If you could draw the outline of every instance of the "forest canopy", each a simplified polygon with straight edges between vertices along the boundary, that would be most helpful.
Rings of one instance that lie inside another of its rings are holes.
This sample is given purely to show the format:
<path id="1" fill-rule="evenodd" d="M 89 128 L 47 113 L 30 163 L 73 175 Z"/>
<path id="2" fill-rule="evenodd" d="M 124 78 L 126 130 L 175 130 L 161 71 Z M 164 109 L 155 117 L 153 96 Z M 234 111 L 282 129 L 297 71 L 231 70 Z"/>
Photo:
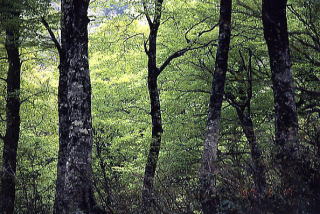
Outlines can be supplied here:
<path id="1" fill-rule="evenodd" d="M 227 0 L 213 1 L 191 0 L 0 0 L 0 178 L 0 214 L 19 214 L 129 214 L 201 214 L 261 214 L 265 213 L 284 214 L 316 214 L 320 212 L 320 0 Z"/>

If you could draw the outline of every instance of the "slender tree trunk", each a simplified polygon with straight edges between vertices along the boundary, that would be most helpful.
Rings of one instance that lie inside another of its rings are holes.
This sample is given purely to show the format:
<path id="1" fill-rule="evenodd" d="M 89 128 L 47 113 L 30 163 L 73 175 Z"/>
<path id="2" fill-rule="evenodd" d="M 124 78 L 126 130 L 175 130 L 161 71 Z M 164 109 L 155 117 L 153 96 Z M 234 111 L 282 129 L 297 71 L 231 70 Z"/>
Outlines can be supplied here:
<path id="1" fill-rule="evenodd" d="M 237 101 L 235 96 L 229 93 L 225 94 L 232 106 L 234 106 L 236 110 L 243 132 L 247 139 L 248 143 L 250 147 L 252 163 L 252 174 L 255 186 L 254 198 L 253 203 L 253 213 L 263 213 L 266 208 L 265 204 L 267 185 L 266 177 L 265 170 L 266 172 L 265 165 L 263 162 L 262 153 L 257 142 L 257 140 L 254 129 L 254 125 L 252 120 L 251 109 L 251 103 L 253 91 L 253 83 L 252 56 L 252 52 L 253 51 L 249 50 L 249 57 L 247 67 L 240 50 L 240 56 L 242 60 L 242 69 L 247 71 L 247 84 L 246 94 L 242 93 L 238 95 L 241 101 Z"/>
<path id="2" fill-rule="evenodd" d="M 315 133 L 314 142 L 314 143 L 316 147 L 317 158 L 320 159 L 320 129 Z"/>
<path id="3" fill-rule="evenodd" d="M 59 52 L 60 57 L 59 74 L 58 98 L 59 130 L 59 146 L 58 157 L 57 170 L 56 191 L 54 209 L 56 214 L 63 213 L 63 209 L 67 206 L 64 200 L 64 190 L 66 170 L 66 165 L 68 152 L 67 147 L 69 140 L 69 126 L 70 126 L 68 114 L 67 95 L 67 69 L 65 56 L 61 49 Z"/>
<path id="4" fill-rule="evenodd" d="M 184 55 L 186 52 L 208 46 L 211 43 L 197 47 L 190 47 L 179 50 L 168 56 L 166 60 L 158 67 L 157 64 L 157 38 L 158 32 L 161 22 L 163 0 L 154 0 L 154 9 L 153 18 L 151 18 L 149 8 L 150 8 L 145 0 L 141 0 L 143 5 L 146 18 L 148 22 L 150 32 L 148 39 L 148 47 L 145 41 L 145 51 L 148 57 L 148 88 L 150 100 L 150 106 L 151 110 L 150 112 L 152 123 L 152 140 L 150 144 L 150 148 L 145 169 L 144 179 L 143 186 L 142 195 L 143 213 L 150 213 L 152 205 L 154 202 L 154 197 L 153 193 L 154 189 L 154 179 L 159 155 L 161 143 L 161 136 L 163 132 L 161 114 L 160 97 L 157 82 L 158 77 L 161 73 L 171 62 L 173 60 Z"/>
<path id="5" fill-rule="evenodd" d="M 279 163 L 283 176 L 286 180 L 293 175 L 286 174 L 296 170 L 292 169 L 295 167 L 298 150 L 298 144 L 297 140 L 298 130 L 298 123 L 295 99 L 293 88 L 293 80 L 291 72 L 291 62 L 289 48 L 289 43 L 287 25 L 286 10 L 287 0 L 263 0 L 262 9 L 264 32 L 264 36 L 267 44 L 269 53 L 273 87 L 275 108 L 275 141 L 277 148 L 277 152 L 276 159 Z M 286 183 L 290 186 L 292 182 Z"/>
<path id="6" fill-rule="evenodd" d="M 212 90 L 209 105 L 207 128 L 207 133 L 205 138 L 201 169 L 200 170 L 200 197 L 202 208 L 204 214 L 212 214 L 217 213 L 218 202 L 216 196 L 216 190 L 215 179 L 217 167 L 216 168 L 218 142 L 219 136 L 219 130 L 221 113 L 226 75 L 228 64 L 228 57 L 231 33 L 231 22 L 232 0 L 220 0 L 220 13 L 219 36 L 219 43 L 216 56 L 216 63 L 213 77 Z"/>
<path id="7" fill-rule="evenodd" d="M 256 189 L 258 205 L 254 207 L 258 210 L 261 210 L 264 197 L 265 197 L 267 185 L 265 173 L 265 165 L 263 164 L 262 153 L 257 142 L 256 135 L 255 135 L 253 123 L 251 118 L 251 114 L 249 110 L 245 108 L 242 112 L 240 109 L 237 109 L 237 114 L 241 124 L 241 126 L 250 146 L 251 156 L 252 159 L 253 175 L 254 182 Z"/>
<path id="8" fill-rule="evenodd" d="M 93 193 L 91 158 L 92 146 L 92 128 L 91 105 L 91 88 L 88 58 L 88 35 L 87 26 L 89 22 L 87 14 L 89 0 L 62 0 L 61 35 L 62 44 L 60 54 L 60 59 L 59 100 L 59 145 L 58 174 L 56 186 L 55 214 L 60 214 L 83 213 L 90 214 L 103 213 L 97 208 Z"/>
<path id="9" fill-rule="evenodd" d="M 149 49 L 147 53 L 148 57 L 148 88 L 150 100 L 150 111 L 152 123 L 152 139 L 145 169 L 142 194 L 142 198 L 144 210 L 147 213 L 149 213 L 151 208 L 154 201 L 153 190 L 154 192 L 154 179 L 158 160 L 160 149 L 161 141 L 161 137 L 163 130 L 162 125 L 160 100 L 159 91 L 157 83 L 157 79 L 160 72 L 157 66 L 157 36 L 159 25 L 155 24 L 150 26 L 149 45 Z M 160 18 L 159 23 L 160 25 Z"/>
<path id="10" fill-rule="evenodd" d="M 147 48 L 145 43 L 145 51 L 148 57 L 148 88 L 150 100 L 150 112 L 152 123 L 152 138 L 145 168 L 142 193 L 142 213 L 148 214 L 152 212 L 152 206 L 154 202 L 154 181 L 157 164 L 158 161 L 161 143 L 161 137 L 163 130 L 162 126 L 161 113 L 160 100 L 159 91 L 157 83 L 157 79 L 160 74 L 160 70 L 157 66 L 157 40 L 158 32 L 160 24 L 162 11 L 162 6 L 163 0 L 155 0 L 154 5 L 154 17 L 152 21 L 148 10 L 147 3 L 143 0 L 144 12 L 149 25 L 149 47 Z"/>
<path id="11" fill-rule="evenodd" d="M 6 132 L 4 138 L 3 159 L 2 174 L 1 178 L 0 207 L 1 213 L 8 214 L 13 214 L 14 212 L 15 193 L 16 177 L 16 171 L 17 153 L 20 130 L 20 86 L 21 66 L 21 62 L 19 52 L 19 28 L 17 23 L 15 23 L 6 28 L 6 37 L 5 46 L 7 53 L 9 66 L 8 70 L 7 79 L 6 120 Z M 17 22 L 20 14 L 15 12 L 9 15 L 11 15 L 15 22 Z"/>
<path id="12" fill-rule="evenodd" d="M 153 186 L 155 174 L 156 169 L 159 155 L 161 142 L 162 126 L 160 106 L 160 101 L 158 89 L 157 84 L 157 78 L 149 74 L 148 81 L 148 85 L 151 104 L 152 129 L 152 141 L 150 145 L 149 155 L 148 156 L 145 171 L 143 187 L 143 203 L 145 208 L 151 207 L 154 199 L 153 192 Z"/>

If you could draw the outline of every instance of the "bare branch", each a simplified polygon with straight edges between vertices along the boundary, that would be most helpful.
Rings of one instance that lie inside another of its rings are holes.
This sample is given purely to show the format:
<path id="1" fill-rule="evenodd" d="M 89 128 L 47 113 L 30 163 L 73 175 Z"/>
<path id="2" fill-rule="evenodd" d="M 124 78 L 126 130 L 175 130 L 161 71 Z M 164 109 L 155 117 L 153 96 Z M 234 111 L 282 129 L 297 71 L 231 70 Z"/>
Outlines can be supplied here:
<path id="1" fill-rule="evenodd" d="M 255 9 L 246 4 L 242 1 L 238 0 L 237 3 L 239 6 L 246 10 L 246 11 L 235 10 L 235 12 L 243 14 L 254 17 L 260 19 L 262 18 L 261 13 L 261 11 L 257 11 L 260 9 Z M 258 6 L 258 4 L 256 1 L 255 4 L 256 2 Z M 249 12 L 246 12 L 247 11 Z"/>
<path id="2" fill-rule="evenodd" d="M 187 93 L 200 93 L 211 94 L 211 92 L 207 90 L 197 89 L 190 90 L 174 89 L 162 89 L 162 91 L 173 91 Z"/>
<path id="3" fill-rule="evenodd" d="M 182 49 L 178 51 L 177 51 L 168 57 L 160 67 L 159 72 L 159 74 L 170 64 L 172 60 L 179 57 L 184 55 L 186 52 L 190 50 L 190 48 L 185 48 L 183 49 Z"/>
<path id="4" fill-rule="evenodd" d="M 145 16 L 148 22 L 149 26 L 152 26 L 153 25 L 153 21 L 152 23 L 149 12 L 146 4 L 145 0 L 142 1 L 144 10 Z"/>
<path id="5" fill-rule="evenodd" d="M 62 53 L 62 49 L 60 44 L 52 30 L 47 22 L 44 17 L 41 17 L 41 23 L 44 25 L 50 36 L 52 41 L 53 41 L 57 49 L 60 56 L 61 58 Z"/>
<path id="6" fill-rule="evenodd" d="M 238 111 L 241 111 L 242 107 L 236 100 L 236 97 L 231 93 L 225 93 L 224 95 L 228 103 L 232 106 Z"/>
<path id="7" fill-rule="evenodd" d="M 188 37 L 188 35 L 190 32 L 192 30 L 197 26 L 203 23 L 208 19 L 212 17 L 213 16 L 210 16 L 206 17 L 193 25 L 185 32 L 185 38 L 188 43 L 191 41 Z"/>
<path id="8" fill-rule="evenodd" d="M 144 48 L 145 52 L 149 57 L 149 51 L 147 46 L 148 40 L 144 40 Z"/>
<path id="9" fill-rule="evenodd" d="M 249 114 L 251 114 L 251 105 L 250 105 L 253 93 L 252 90 L 253 92 L 253 86 L 252 81 L 253 83 L 253 76 L 252 78 L 253 73 L 252 66 L 252 55 L 253 57 L 252 51 L 253 50 L 249 49 L 249 57 L 247 76 L 248 86 L 247 91 L 247 95 L 246 104 L 245 104 L 248 108 Z"/>
<path id="10" fill-rule="evenodd" d="M 212 31 L 218 26 L 219 26 L 220 23 L 217 23 L 210 28 L 211 29 L 205 30 L 203 31 L 198 33 L 198 37 L 200 37 L 204 34 Z"/>
<path id="11" fill-rule="evenodd" d="M 307 94 L 307 95 L 312 96 L 316 98 L 320 97 L 320 91 L 314 91 L 306 89 L 301 87 L 297 87 L 296 89 Z"/>
<path id="12" fill-rule="evenodd" d="M 208 46 L 215 40 L 211 40 L 211 41 L 205 44 L 195 47 L 190 47 L 184 48 L 180 50 L 177 51 L 168 57 L 163 63 L 160 67 L 159 70 L 159 74 L 170 64 L 173 59 L 183 56 L 186 52 L 193 50 L 200 49 Z"/>
<path id="13" fill-rule="evenodd" d="M 29 101 L 30 98 L 36 96 L 46 93 L 48 91 L 40 91 L 36 93 L 31 95 L 20 101 L 21 104 L 27 101 Z"/>

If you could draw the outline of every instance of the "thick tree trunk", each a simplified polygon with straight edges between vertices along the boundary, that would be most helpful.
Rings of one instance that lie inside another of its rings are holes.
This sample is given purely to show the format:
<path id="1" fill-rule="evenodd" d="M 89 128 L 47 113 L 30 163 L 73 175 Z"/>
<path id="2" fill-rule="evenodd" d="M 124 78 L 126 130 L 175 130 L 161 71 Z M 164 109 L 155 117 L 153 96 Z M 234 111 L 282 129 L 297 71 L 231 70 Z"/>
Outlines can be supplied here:
<path id="1" fill-rule="evenodd" d="M 215 180 L 218 142 L 219 136 L 219 130 L 221 113 L 226 75 L 228 64 L 228 57 L 231 33 L 231 22 L 232 0 L 220 0 L 220 13 L 219 36 L 219 43 L 216 56 L 216 62 L 212 86 L 212 90 L 209 105 L 209 109 L 207 127 L 207 132 L 204 144 L 204 149 L 202 159 L 202 163 L 200 171 L 200 197 L 202 208 L 204 214 L 213 214 L 217 212 L 217 206 L 218 204 L 216 196 Z"/>
<path id="2" fill-rule="evenodd" d="M 268 47 L 272 77 L 275 111 L 275 147 L 276 151 L 275 160 L 281 173 L 282 185 L 282 192 L 289 190 L 293 192 L 293 195 L 286 201 L 299 200 L 300 195 L 303 191 L 304 185 L 303 174 L 305 170 L 299 157 L 298 130 L 298 123 L 295 99 L 293 88 L 293 80 L 291 72 L 291 62 L 289 48 L 289 44 L 286 13 L 287 0 L 263 0 L 262 5 L 262 15 L 264 31 L 264 36 Z M 289 203 L 284 206 L 287 212 L 294 213 L 298 212 L 298 202 Z M 289 197 L 284 194 L 284 198 Z"/>
<path id="3" fill-rule="evenodd" d="M 286 8 L 287 0 L 263 0 L 263 14 L 264 36 L 268 46 L 272 76 L 276 117 L 276 144 L 280 146 L 290 148 L 294 150 L 296 148 L 298 124 L 296 107 L 293 86 L 293 80 L 291 72 L 291 62 L 289 50 L 289 45 L 286 14 Z"/>
<path id="4" fill-rule="evenodd" d="M 286 172 L 294 171 L 298 150 L 298 144 L 297 140 L 298 130 L 298 123 L 295 99 L 293 88 L 293 80 L 291 72 L 291 62 L 289 50 L 289 45 L 287 25 L 286 10 L 287 0 L 263 0 L 262 7 L 264 32 L 264 36 L 268 47 L 272 77 L 275 108 L 275 141 L 277 148 L 277 153 L 276 158 L 280 165 L 281 170 L 283 174 L 283 177 L 287 177 Z"/>
<path id="5" fill-rule="evenodd" d="M 62 0 L 61 34 L 62 44 L 60 54 L 60 59 L 59 100 L 59 145 L 58 174 L 56 186 L 55 214 L 60 214 L 83 213 L 90 214 L 103 213 L 97 209 L 93 193 L 91 160 L 92 144 L 92 128 L 91 105 L 91 88 L 88 58 L 88 35 L 87 26 L 89 22 L 87 14 L 89 0 Z"/>
<path id="6" fill-rule="evenodd" d="M 15 193 L 16 177 L 16 170 L 17 152 L 19 139 L 20 129 L 20 87 L 21 65 L 20 57 L 19 52 L 19 31 L 17 26 L 10 26 L 6 31 L 6 37 L 5 46 L 7 53 L 9 66 L 8 71 L 7 77 L 6 122 L 6 132 L 3 138 L 4 142 L 3 155 L 3 164 L 2 168 L 1 185 L 0 200 L 1 205 L 0 207 L 1 213 L 8 214 L 13 214 L 14 212 Z M 13 16 L 18 19 L 19 17 L 19 13 L 14 13 Z"/>

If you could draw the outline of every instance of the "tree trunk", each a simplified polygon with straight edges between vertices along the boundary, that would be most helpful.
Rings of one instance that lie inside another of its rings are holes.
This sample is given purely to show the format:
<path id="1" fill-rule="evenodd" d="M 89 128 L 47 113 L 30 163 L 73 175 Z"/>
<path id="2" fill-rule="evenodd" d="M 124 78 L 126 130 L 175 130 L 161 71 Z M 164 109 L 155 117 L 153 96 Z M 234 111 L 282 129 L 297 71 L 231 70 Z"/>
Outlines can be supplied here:
<path id="1" fill-rule="evenodd" d="M 262 7 L 264 35 L 268 48 L 270 60 L 270 64 L 272 75 L 275 109 L 275 141 L 277 148 L 277 152 L 276 159 L 282 169 L 283 177 L 289 177 L 285 174 L 295 167 L 296 161 L 295 161 L 298 151 L 297 134 L 298 136 L 298 123 L 295 99 L 293 88 L 293 80 L 291 72 L 291 62 L 289 48 L 289 43 L 287 25 L 286 10 L 287 0 L 263 0 Z"/>
<path id="2" fill-rule="evenodd" d="M 16 23 L 6 28 L 6 37 L 5 46 L 7 53 L 9 66 L 8 70 L 7 79 L 6 120 L 6 132 L 3 138 L 4 142 L 3 155 L 3 161 L 1 181 L 1 187 L 0 198 L 1 208 L 0 206 L 1 213 L 8 214 L 13 214 L 14 212 L 15 193 L 16 177 L 16 169 L 17 153 L 20 130 L 20 86 L 21 66 L 21 62 L 19 52 L 19 28 Z M 20 14 L 15 12 L 16 13 L 9 14 L 15 19 L 19 19 Z"/>
<path id="3" fill-rule="evenodd" d="M 299 159 L 298 126 L 297 112 L 293 87 L 293 80 L 291 72 L 291 62 L 289 48 L 289 43 L 287 25 L 286 11 L 287 1 L 285 0 L 263 0 L 262 5 L 262 15 L 264 31 L 264 35 L 268 48 L 272 77 L 275 111 L 275 148 L 276 150 L 275 161 L 279 168 L 281 174 L 282 184 L 281 188 L 283 193 L 288 190 L 292 191 L 295 194 L 285 200 L 288 202 L 285 208 L 287 212 L 294 213 L 298 212 L 298 203 L 291 201 L 294 200 L 298 200 L 299 195 L 304 191 L 303 176 L 303 167 Z M 283 195 L 284 199 L 289 196 Z"/>
<path id="4" fill-rule="evenodd" d="M 97 208 L 93 193 L 91 157 L 92 147 L 92 128 L 91 105 L 91 88 L 88 58 L 88 35 L 87 26 L 89 22 L 87 14 L 89 0 L 62 0 L 61 34 L 62 46 L 61 45 L 60 59 L 59 100 L 59 143 L 58 174 L 56 188 L 55 213 L 60 214 L 83 213 L 90 214 L 103 213 Z"/>
<path id="5" fill-rule="evenodd" d="M 213 77 L 212 90 L 209 105 L 207 128 L 207 133 L 205 139 L 200 174 L 200 197 L 202 208 L 204 214 L 213 214 L 217 212 L 217 208 L 218 202 L 216 196 L 215 178 L 216 174 L 217 149 L 218 145 L 220 121 L 226 75 L 228 64 L 228 57 L 231 33 L 231 22 L 232 0 L 220 0 L 220 13 L 219 36 L 219 43 L 217 51 L 215 69 Z"/>
<path id="6" fill-rule="evenodd" d="M 252 161 L 253 178 L 256 189 L 257 202 L 258 202 L 257 206 L 255 206 L 255 209 L 261 213 L 263 202 L 264 197 L 265 197 L 267 185 L 265 173 L 265 166 L 263 163 L 262 157 L 262 153 L 257 142 L 256 136 L 254 130 L 253 123 L 251 117 L 250 111 L 248 109 L 244 109 L 242 112 L 240 109 L 237 109 L 237 114 L 241 124 L 241 126 L 250 146 L 251 155 Z"/>
<path id="7" fill-rule="evenodd" d="M 204 47 L 208 45 L 203 45 L 196 48 L 192 48 L 190 47 L 179 50 L 168 56 L 164 61 L 161 66 L 157 67 L 157 39 L 158 31 L 160 26 L 162 13 L 163 0 L 154 0 L 154 13 L 152 19 L 149 13 L 150 8 L 147 4 L 146 1 L 142 1 L 146 18 L 148 22 L 150 32 L 148 39 L 148 48 L 146 41 L 144 45 L 146 53 L 148 57 L 148 88 L 150 100 L 151 115 L 152 123 L 152 139 L 145 169 L 144 179 L 143 186 L 142 195 L 143 213 L 150 213 L 152 205 L 154 202 L 154 197 L 153 193 L 154 189 L 154 179 L 159 155 L 161 143 L 161 136 L 163 132 L 161 113 L 160 100 L 159 91 L 157 83 L 157 78 L 161 73 L 171 62 L 173 60 L 184 55 L 188 51 Z"/>
<path id="8" fill-rule="evenodd" d="M 150 111 L 152 123 L 152 140 L 150 144 L 150 148 L 145 169 L 142 194 L 142 200 L 144 211 L 149 214 L 154 200 L 153 192 L 154 188 L 153 184 L 159 155 L 161 143 L 161 137 L 163 130 L 162 126 L 161 111 L 159 91 L 157 83 L 157 79 L 160 72 L 157 66 L 157 36 L 160 23 L 160 17 L 155 23 L 150 25 L 149 44 L 149 49 L 147 53 L 148 57 L 148 88 L 150 100 Z"/>
<path id="9" fill-rule="evenodd" d="M 146 210 L 150 209 L 154 201 L 153 190 L 153 186 L 155 174 L 156 169 L 159 155 L 161 142 L 162 126 L 160 106 L 160 101 L 158 89 L 157 84 L 157 77 L 150 72 L 148 78 L 148 86 L 151 104 L 152 131 L 152 141 L 150 145 L 150 148 L 145 169 L 142 198 L 143 200 L 143 205 Z"/>
<path id="10" fill-rule="evenodd" d="M 63 209 L 67 206 L 64 202 L 64 190 L 66 171 L 66 164 L 68 152 L 67 147 L 69 140 L 69 126 L 70 126 L 68 114 L 67 95 L 67 67 L 65 59 L 65 55 L 62 50 L 58 52 L 60 57 L 59 74 L 58 99 L 58 104 L 59 126 L 59 146 L 58 157 L 57 170 L 56 191 L 54 209 L 56 214 L 63 213 Z"/>

